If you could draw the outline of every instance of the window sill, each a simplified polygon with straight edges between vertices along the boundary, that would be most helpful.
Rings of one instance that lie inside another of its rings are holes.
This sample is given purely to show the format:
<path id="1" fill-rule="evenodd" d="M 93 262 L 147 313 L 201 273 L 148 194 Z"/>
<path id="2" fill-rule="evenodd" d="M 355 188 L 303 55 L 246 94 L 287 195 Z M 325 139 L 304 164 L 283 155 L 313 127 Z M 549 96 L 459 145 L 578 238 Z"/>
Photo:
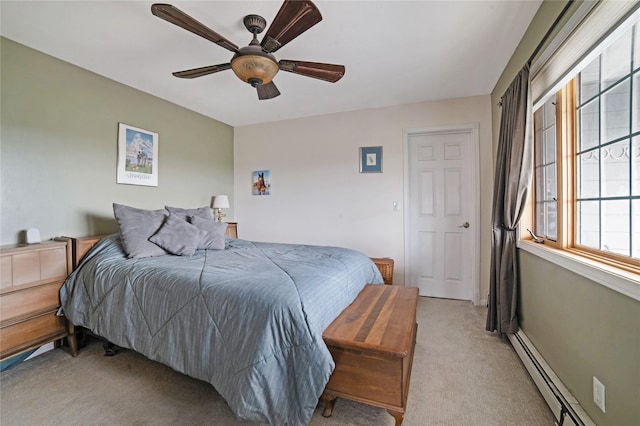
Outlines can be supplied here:
<path id="1" fill-rule="evenodd" d="M 518 243 L 518 248 L 537 256 L 582 276 L 640 302 L 640 281 L 637 275 L 630 272 L 589 259 L 561 250 L 526 240 L 520 240 Z"/>

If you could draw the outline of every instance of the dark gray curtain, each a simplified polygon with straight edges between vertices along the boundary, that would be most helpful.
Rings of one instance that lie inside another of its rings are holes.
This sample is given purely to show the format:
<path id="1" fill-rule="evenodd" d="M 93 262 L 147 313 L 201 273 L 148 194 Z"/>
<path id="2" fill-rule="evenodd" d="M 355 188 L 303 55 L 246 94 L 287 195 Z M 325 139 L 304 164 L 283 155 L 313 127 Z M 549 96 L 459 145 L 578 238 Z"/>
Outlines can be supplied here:
<path id="1" fill-rule="evenodd" d="M 486 324 L 486 330 L 502 333 L 515 333 L 518 329 L 517 307 L 518 291 L 518 264 L 516 244 L 518 238 L 516 229 L 522 215 L 531 181 L 533 165 L 533 146 L 531 126 L 532 118 L 531 114 L 529 68 L 528 63 L 519 73 L 502 97 L 502 112 L 495 175 L 492 220 L 492 241 L 489 307 Z"/>

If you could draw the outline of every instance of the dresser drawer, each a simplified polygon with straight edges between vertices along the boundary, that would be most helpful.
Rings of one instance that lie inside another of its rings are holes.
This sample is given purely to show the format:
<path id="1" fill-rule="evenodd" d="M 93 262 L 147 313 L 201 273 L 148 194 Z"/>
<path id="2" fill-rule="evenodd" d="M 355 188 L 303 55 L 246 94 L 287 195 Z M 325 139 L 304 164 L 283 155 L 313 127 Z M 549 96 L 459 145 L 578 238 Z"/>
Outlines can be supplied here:
<path id="1" fill-rule="evenodd" d="M 53 311 L 34 317 L 24 321 L 0 328 L 0 358 L 4 358 L 9 355 L 16 354 L 29 348 L 38 346 L 49 341 L 66 336 L 66 321 L 64 317 L 55 316 L 55 309 Z"/>
<path id="2" fill-rule="evenodd" d="M 38 245 L 17 247 L 12 250 L 2 250 L 2 270 L 0 273 L 0 288 L 5 291 L 15 287 L 43 282 L 49 282 L 66 278 L 69 272 L 68 257 L 68 249 L 66 243 L 56 242 L 51 243 L 43 243 Z"/>
<path id="3" fill-rule="evenodd" d="M 61 286 L 62 282 L 55 282 L 47 284 L 23 289 L 0 295 L 0 324 L 11 323 L 31 314 L 35 314 L 56 309 L 59 305 L 59 290 Z"/>
<path id="4" fill-rule="evenodd" d="M 59 317 L 55 315 L 59 307 L 59 289 L 71 270 L 72 247 L 68 238 L 60 238 L 54 241 L 49 241 L 36 244 L 19 244 L 0 247 L 0 360 L 10 357 L 69 335 L 71 352 L 75 355 L 75 346 L 72 346 L 73 328 L 64 317 Z"/>

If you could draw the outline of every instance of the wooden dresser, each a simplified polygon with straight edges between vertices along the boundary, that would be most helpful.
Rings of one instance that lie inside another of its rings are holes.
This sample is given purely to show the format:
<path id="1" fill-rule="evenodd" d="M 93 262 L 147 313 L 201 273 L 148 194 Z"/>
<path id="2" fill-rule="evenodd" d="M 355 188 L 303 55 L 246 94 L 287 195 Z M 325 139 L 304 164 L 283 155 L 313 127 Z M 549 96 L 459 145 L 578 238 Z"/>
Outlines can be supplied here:
<path id="1" fill-rule="evenodd" d="M 54 241 L 37 244 L 4 246 L 0 247 L 0 360 L 68 336 L 68 325 L 65 318 L 55 315 L 59 307 L 59 290 L 63 282 L 71 271 L 71 242 L 67 239 L 60 241 Z M 75 346 L 70 341 L 71 351 L 75 356 Z"/>
<path id="2" fill-rule="evenodd" d="M 384 408 L 394 417 L 396 426 L 402 425 L 406 407 L 417 331 L 416 314 L 418 295 L 418 288 L 412 287 L 381 285 L 367 285 L 357 297 L 355 301 L 342 312 L 323 333 L 323 338 L 329 349 L 335 362 L 335 368 L 321 398 L 325 403 L 324 417 L 331 416 L 336 397 L 341 397 Z"/>

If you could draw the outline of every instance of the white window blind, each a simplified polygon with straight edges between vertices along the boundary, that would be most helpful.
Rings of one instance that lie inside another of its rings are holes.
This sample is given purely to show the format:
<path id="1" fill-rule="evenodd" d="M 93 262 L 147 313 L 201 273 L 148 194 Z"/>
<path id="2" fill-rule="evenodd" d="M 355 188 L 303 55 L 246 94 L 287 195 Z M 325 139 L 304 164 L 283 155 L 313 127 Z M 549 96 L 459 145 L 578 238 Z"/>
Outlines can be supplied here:
<path id="1" fill-rule="evenodd" d="M 545 102 L 547 97 L 555 93 L 613 42 L 618 36 L 640 20 L 640 1 L 609 1 L 601 0 L 596 2 L 584 2 L 556 37 L 532 64 L 532 78 L 531 87 L 534 111 Z"/>

